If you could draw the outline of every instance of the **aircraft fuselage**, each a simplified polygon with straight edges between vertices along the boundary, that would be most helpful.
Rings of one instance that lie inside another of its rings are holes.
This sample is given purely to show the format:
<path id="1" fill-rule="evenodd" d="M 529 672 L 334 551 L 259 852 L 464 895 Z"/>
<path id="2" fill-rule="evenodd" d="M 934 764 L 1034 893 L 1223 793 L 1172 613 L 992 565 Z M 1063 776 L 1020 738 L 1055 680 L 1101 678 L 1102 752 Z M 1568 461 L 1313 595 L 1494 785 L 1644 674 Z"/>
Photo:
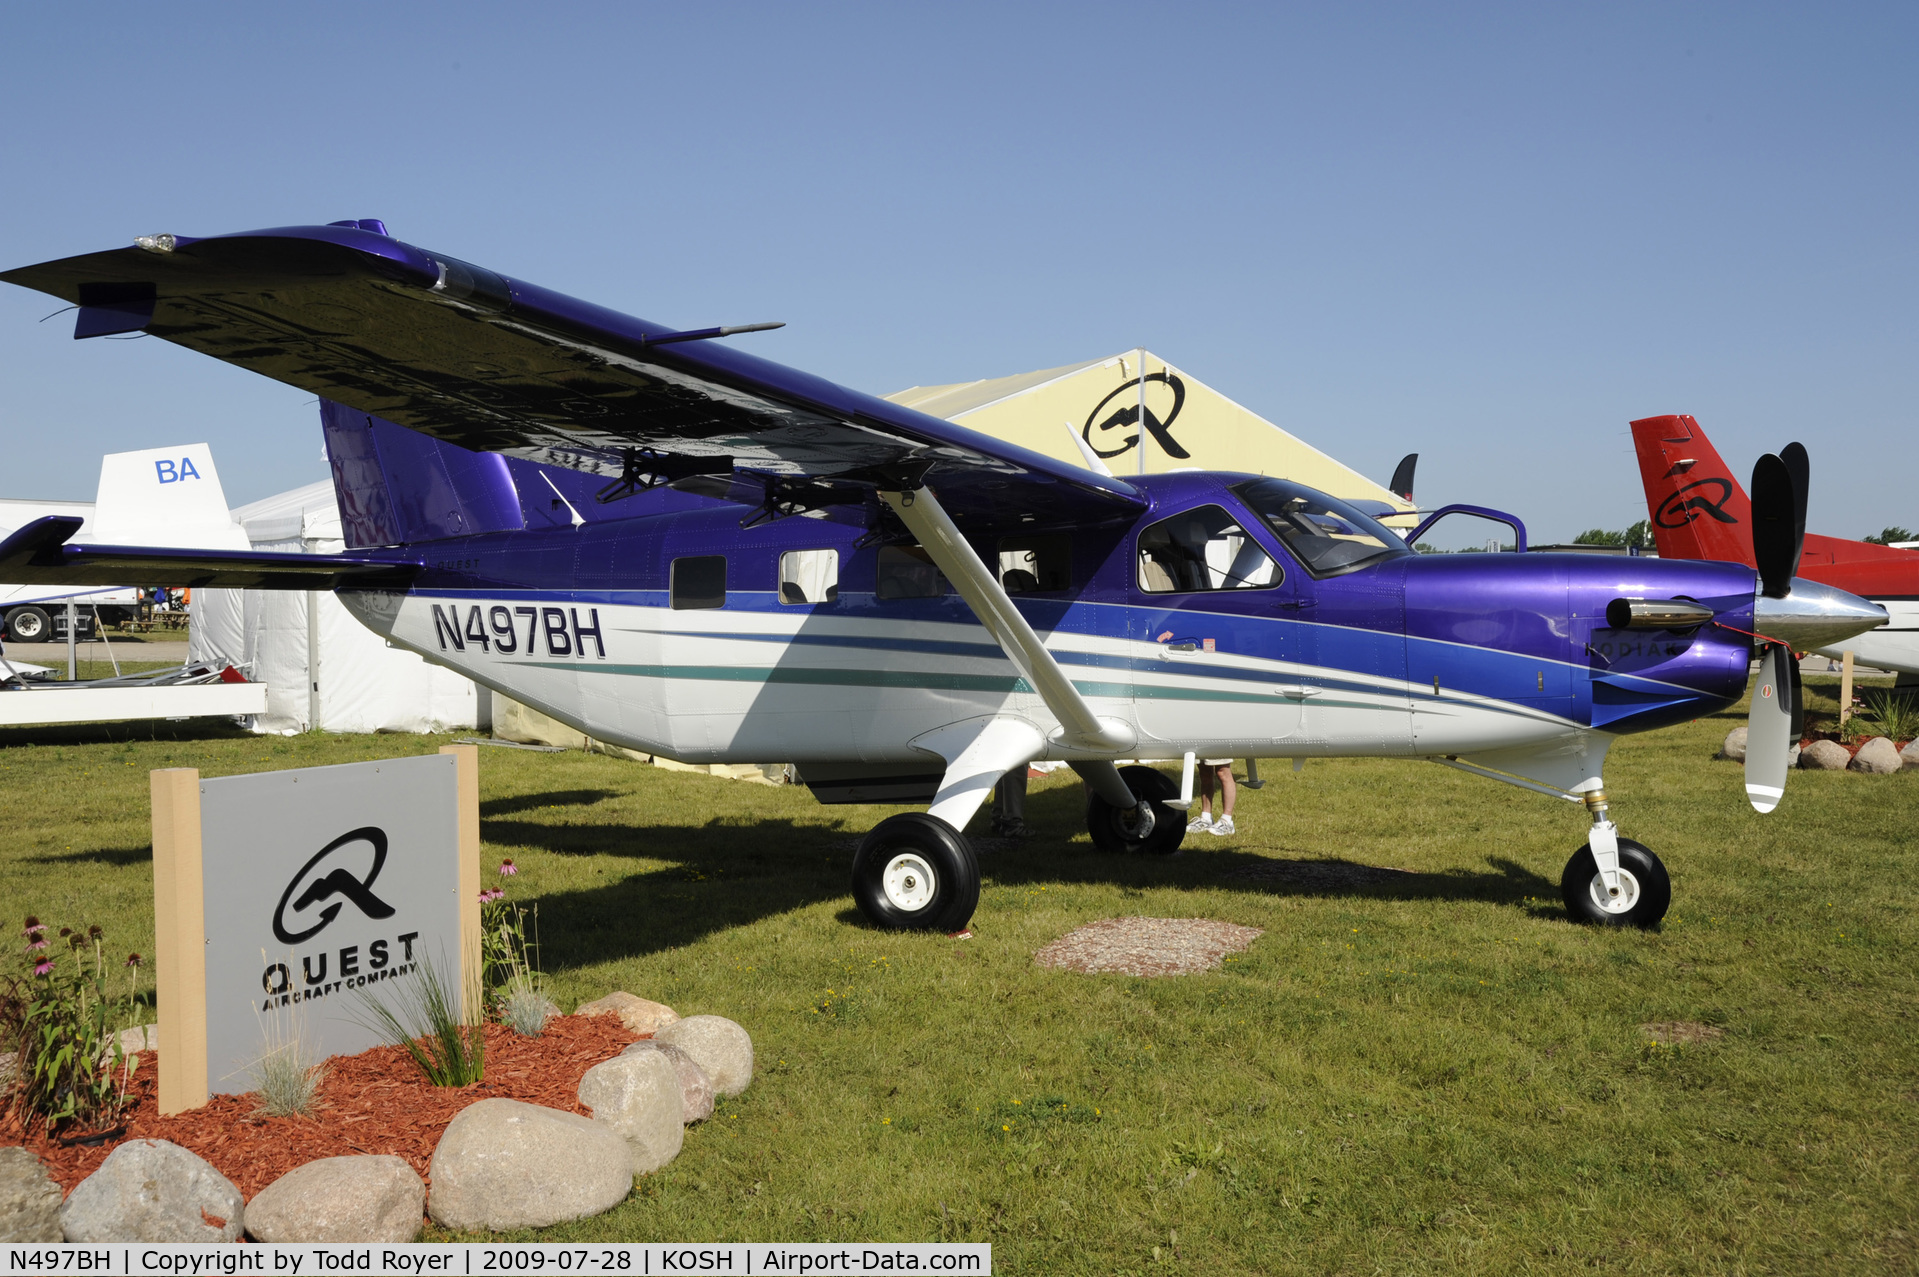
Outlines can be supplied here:
<path id="1" fill-rule="evenodd" d="M 1064 572 L 1014 600 L 1095 709 L 1134 727 L 1140 757 L 1194 751 L 1214 756 L 1471 755 L 1652 728 L 1720 709 L 1743 694 L 1751 653 L 1746 636 L 1710 625 L 1687 633 L 1609 630 L 1605 605 L 1617 596 L 1695 597 L 1734 625 L 1750 615 L 1753 572 L 1727 564 L 1540 554 L 1393 555 L 1345 574 L 1315 577 L 1229 490 L 1248 476 L 1188 474 L 1141 480 L 1154 502 L 1139 519 L 1064 532 Z M 918 757 L 913 738 L 954 722 L 989 715 L 1024 716 L 1049 735 L 1057 723 L 958 595 L 933 578 L 934 594 L 906 598 L 862 528 L 828 518 L 792 517 L 742 530 L 738 507 L 689 508 L 689 499 L 665 492 L 634 499 L 635 517 L 437 542 L 425 571 L 408 591 L 343 591 L 348 607 L 387 638 L 604 740 L 690 762 L 902 761 Z M 1142 530 L 1202 507 L 1225 510 L 1278 566 L 1271 581 L 1249 589 L 1148 590 L 1138 552 Z M 783 601 L 782 564 L 831 552 L 832 600 Z M 675 563 L 723 558 L 723 590 L 692 595 L 675 584 Z M 987 563 L 1006 552 L 999 537 L 974 544 Z M 1049 736 L 1048 757 L 1087 757 Z"/>

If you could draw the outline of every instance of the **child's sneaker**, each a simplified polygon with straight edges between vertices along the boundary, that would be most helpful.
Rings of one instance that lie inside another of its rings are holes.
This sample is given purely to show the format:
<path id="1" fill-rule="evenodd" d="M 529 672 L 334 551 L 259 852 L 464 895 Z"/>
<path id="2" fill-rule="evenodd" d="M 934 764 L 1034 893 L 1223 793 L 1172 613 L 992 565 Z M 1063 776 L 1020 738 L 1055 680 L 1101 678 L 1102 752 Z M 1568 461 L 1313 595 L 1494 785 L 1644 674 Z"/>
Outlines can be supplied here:
<path id="1" fill-rule="evenodd" d="M 1216 823 L 1212 824 L 1208 830 L 1212 834 L 1218 836 L 1225 836 L 1237 833 L 1232 816 L 1224 816 Z"/>
<path id="2" fill-rule="evenodd" d="M 1187 833 L 1212 831 L 1213 821 L 1210 813 L 1202 812 L 1198 817 L 1190 822 L 1187 827 Z"/>

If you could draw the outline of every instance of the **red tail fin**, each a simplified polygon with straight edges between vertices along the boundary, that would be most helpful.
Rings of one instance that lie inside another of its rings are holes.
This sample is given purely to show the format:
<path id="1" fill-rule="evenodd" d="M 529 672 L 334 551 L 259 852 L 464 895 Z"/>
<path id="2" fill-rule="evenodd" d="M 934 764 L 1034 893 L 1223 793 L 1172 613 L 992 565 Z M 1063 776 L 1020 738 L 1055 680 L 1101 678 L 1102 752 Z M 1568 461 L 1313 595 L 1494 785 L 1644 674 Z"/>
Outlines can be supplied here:
<path id="1" fill-rule="evenodd" d="M 1754 565 L 1749 500 L 1746 492 L 1690 415 L 1650 417 L 1631 422 L 1654 537 L 1661 558 L 1712 559 Z"/>

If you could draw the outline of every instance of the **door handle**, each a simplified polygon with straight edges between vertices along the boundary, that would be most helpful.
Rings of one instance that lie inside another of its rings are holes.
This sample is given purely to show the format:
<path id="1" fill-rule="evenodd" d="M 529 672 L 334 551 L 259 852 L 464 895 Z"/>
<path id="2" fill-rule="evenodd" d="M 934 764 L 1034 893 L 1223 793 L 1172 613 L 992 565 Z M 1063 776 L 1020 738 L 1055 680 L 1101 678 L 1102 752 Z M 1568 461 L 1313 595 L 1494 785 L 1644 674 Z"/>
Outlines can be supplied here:
<path id="1" fill-rule="evenodd" d="M 1286 685 L 1275 688 L 1275 694 L 1289 698 L 1302 700 L 1319 695 L 1322 689 L 1316 687 L 1304 685 Z"/>

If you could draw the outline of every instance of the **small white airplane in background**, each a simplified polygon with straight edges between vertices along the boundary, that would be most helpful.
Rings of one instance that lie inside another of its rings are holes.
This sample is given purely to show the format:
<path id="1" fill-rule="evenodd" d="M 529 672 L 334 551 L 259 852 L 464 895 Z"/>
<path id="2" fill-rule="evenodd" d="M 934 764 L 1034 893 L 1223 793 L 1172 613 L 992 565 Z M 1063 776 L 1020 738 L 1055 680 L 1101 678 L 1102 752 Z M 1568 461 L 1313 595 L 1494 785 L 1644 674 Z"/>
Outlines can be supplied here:
<path id="1" fill-rule="evenodd" d="M 104 455 L 94 504 L 0 499 L 0 537 L 47 515 L 78 516 L 84 521 L 75 542 L 231 550 L 250 549 L 244 530 L 232 519 L 208 444 L 198 443 Z M 116 620 L 138 608 L 142 591 L 133 587 L 85 587 L 0 584 L 0 615 L 4 637 L 18 642 L 42 642 L 65 636 L 61 618 L 70 600 L 102 620 Z"/>

